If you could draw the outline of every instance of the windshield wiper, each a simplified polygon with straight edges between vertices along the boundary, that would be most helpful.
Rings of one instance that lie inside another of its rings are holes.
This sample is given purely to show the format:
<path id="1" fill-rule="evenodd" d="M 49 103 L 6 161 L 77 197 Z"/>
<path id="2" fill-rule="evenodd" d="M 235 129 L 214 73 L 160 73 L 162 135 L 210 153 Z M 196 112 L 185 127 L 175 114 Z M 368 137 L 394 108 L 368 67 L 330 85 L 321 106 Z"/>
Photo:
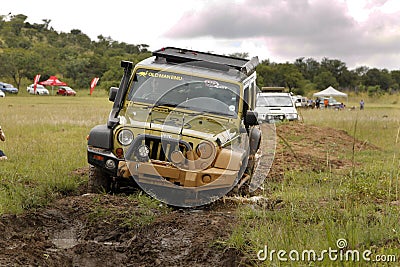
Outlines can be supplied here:
<path id="1" fill-rule="evenodd" d="M 155 102 L 151 108 L 152 109 L 153 109 L 157 107 L 163 106 L 170 107 L 177 107 L 177 104 L 173 103 L 161 102 L 156 102 L 156 104 Z"/>
<path id="2" fill-rule="evenodd" d="M 152 119 L 153 121 L 152 117 L 152 113 L 154 109 L 154 108 L 161 107 L 163 106 L 168 108 L 169 107 L 176 107 L 177 105 L 175 104 L 163 102 L 157 102 L 153 104 L 150 108 L 150 110 L 148 114 L 150 117 L 150 127 L 151 129 Z"/>

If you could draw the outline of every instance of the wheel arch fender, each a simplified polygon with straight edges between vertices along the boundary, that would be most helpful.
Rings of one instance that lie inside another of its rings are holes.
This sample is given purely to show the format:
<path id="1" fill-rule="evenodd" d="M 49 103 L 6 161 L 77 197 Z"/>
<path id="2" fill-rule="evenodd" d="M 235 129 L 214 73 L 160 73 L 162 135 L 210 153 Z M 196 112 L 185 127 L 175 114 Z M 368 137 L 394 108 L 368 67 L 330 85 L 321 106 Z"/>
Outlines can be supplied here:
<path id="1" fill-rule="evenodd" d="M 108 128 L 107 125 L 98 125 L 91 129 L 91 130 L 89 134 L 88 141 L 88 145 L 101 148 L 107 149 L 111 149 L 113 145 L 113 134 L 112 129 Z"/>
<path id="2" fill-rule="evenodd" d="M 255 155 L 260 146 L 262 134 L 262 131 L 258 128 L 260 127 L 252 127 L 249 132 L 249 141 L 250 151 L 250 155 Z"/>

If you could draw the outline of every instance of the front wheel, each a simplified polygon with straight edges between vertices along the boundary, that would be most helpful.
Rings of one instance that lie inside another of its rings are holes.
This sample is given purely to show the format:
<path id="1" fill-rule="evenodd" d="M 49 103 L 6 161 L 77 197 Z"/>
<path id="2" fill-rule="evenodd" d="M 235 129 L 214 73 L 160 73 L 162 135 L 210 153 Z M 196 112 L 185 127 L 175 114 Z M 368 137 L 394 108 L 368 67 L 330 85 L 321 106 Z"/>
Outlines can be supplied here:
<path id="1" fill-rule="evenodd" d="M 90 165 L 89 171 L 88 186 L 88 192 L 91 193 L 106 193 L 110 191 L 111 187 L 111 178 L 105 171 L 100 168 Z"/>

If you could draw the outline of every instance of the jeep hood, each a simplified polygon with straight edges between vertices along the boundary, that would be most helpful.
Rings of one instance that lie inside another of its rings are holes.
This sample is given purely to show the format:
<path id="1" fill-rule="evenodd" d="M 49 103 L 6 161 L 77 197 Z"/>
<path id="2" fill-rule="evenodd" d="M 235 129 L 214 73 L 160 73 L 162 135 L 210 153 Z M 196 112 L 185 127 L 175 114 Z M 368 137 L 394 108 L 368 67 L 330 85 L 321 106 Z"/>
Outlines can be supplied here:
<path id="1" fill-rule="evenodd" d="M 120 116 L 120 121 L 123 125 L 146 130 L 146 132 L 151 132 L 154 134 L 166 136 L 173 138 L 178 138 L 179 136 L 216 141 L 218 138 L 221 143 L 229 142 L 228 141 L 239 135 L 239 131 L 233 122 L 233 118 L 224 117 L 211 114 L 192 111 L 178 110 L 173 110 L 172 108 L 160 107 L 155 108 L 150 112 L 151 109 L 147 107 L 136 107 L 134 108 L 129 108 L 127 112 L 122 116 Z"/>

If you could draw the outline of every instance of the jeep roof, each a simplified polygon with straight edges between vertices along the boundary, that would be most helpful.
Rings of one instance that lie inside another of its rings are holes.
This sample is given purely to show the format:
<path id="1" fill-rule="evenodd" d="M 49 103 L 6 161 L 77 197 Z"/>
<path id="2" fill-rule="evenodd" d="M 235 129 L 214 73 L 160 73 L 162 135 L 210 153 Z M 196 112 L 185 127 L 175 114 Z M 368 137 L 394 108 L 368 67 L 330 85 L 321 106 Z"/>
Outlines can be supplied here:
<path id="1" fill-rule="evenodd" d="M 148 58 L 143 60 L 137 64 L 137 68 L 143 67 L 146 68 L 153 67 L 153 68 L 166 70 L 173 65 L 173 71 L 192 72 L 195 70 L 196 74 L 207 76 L 218 76 L 219 79 L 224 79 L 237 81 L 241 81 L 252 73 L 259 62 L 257 57 L 253 57 L 251 60 L 219 55 L 171 47 L 167 47 L 153 52 L 153 57 Z"/>

